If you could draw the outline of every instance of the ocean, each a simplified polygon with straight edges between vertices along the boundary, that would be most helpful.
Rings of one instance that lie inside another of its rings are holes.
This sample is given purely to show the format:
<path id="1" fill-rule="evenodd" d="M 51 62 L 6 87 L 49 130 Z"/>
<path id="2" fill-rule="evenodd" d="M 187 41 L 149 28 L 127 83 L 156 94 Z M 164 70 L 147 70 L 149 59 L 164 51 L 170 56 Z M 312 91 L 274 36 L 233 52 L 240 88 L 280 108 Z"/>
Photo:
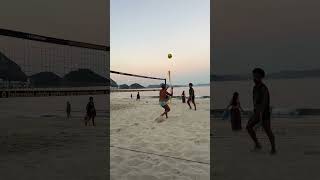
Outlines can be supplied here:
<path id="1" fill-rule="evenodd" d="M 198 87 L 194 87 L 196 98 L 209 98 L 210 96 L 210 86 L 196 86 Z M 111 92 L 111 99 L 112 97 L 123 98 L 130 98 L 131 93 L 132 93 L 134 99 L 135 97 L 136 99 L 137 92 Z M 142 91 L 144 92 L 140 92 L 141 99 L 148 97 L 147 98 L 153 97 L 151 98 L 159 98 L 159 92 L 157 91 Z M 187 97 L 189 93 L 189 87 L 175 87 L 173 91 L 174 93 L 174 97 L 180 97 L 184 90 Z M 168 91 L 170 92 L 171 90 L 169 87 Z"/>
<path id="2" fill-rule="evenodd" d="M 265 80 L 265 84 L 268 86 L 270 94 L 270 104 L 273 109 L 273 113 L 281 113 L 285 114 L 293 112 L 299 109 L 320 109 L 320 78 L 306 78 L 304 79 L 279 79 Z M 210 105 L 215 109 L 221 109 L 225 108 L 230 101 L 232 97 L 233 92 L 237 91 L 240 95 L 240 103 L 244 109 L 252 109 L 252 89 L 254 85 L 253 81 L 227 81 L 223 82 L 212 82 L 212 92 L 213 100 Z"/>

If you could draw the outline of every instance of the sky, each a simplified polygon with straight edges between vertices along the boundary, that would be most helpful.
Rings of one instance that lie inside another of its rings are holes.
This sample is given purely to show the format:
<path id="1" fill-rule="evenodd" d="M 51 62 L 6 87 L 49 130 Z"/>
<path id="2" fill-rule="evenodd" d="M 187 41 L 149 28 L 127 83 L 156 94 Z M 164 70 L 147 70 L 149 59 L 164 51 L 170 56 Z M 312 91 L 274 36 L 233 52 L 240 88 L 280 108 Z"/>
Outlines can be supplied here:
<path id="1" fill-rule="evenodd" d="M 300 70 L 320 68 L 320 55 L 319 51 L 320 43 L 320 15 L 319 11 L 320 7 L 320 1 L 316 0 L 241 0 L 215 0 L 212 9 L 214 17 L 213 22 L 214 29 L 212 61 L 213 65 L 211 71 L 212 74 L 235 74 L 251 72 L 251 69 L 258 66 L 263 68 L 268 72 L 277 72 L 283 70 Z"/>
<path id="2" fill-rule="evenodd" d="M 111 46 L 111 60 L 110 64 L 111 70 L 142 75 L 160 77 L 166 77 L 169 69 L 171 72 L 171 79 L 173 84 L 186 84 L 190 82 L 196 83 L 209 83 L 210 79 L 210 0 L 115 0 L 111 0 L 111 8 L 110 12 L 111 30 L 110 40 Z M 111 77 L 120 83 L 125 83 L 132 80 L 126 76 L 121 77 L 112 75 Z M 167 54 L 172 52 L 173 58 L 168 61 Z M 141 82 L 145 82 L 148 80 L 142 79 L 135 80 Z M 152 84 L 158 84 L 158 81 L 153 81 Z"/>
<path id="3" fill-rule="evenodd" d="M 110 21 L 109 12 L 110 14 L 109 0 L 97 0 L 93 1 L 83 0 L 30 0 L 26 1 L 16 0 L 1 0 L 0 13 L 0 28 L 26 32 L 57 38 L 109 46 L 110 42 Z M 107 65 L 109 62 L 109 54 L 106 52 L 99 52 L 82 48 L 72 48 L 65 46 L 41 43 L 32 41 L 25 42 L 24 40 L 8 37 L 0 36 L 0 51 L 20 65 L 23 71 L 29 75 L 44 71 L 50 71 L 62 76 L 70 71 L 80 68 L 88 68 L 103 76 L 107 77 Z M 70 57 L 64 52 L 69 52 Z M 27 54 L 30 56 L 23 56 Z"/>
<path id="4" fill-rule="evenodd" d="M 30 0 L 26 1 L 18 0 L 1 0 L 0 13 L 0 28 L 10 29 L 59 38 L 103 45 L 108 45 L 109 41 L 109 20 L 108 16 L 109 12 L 108 0 L 96 0 L 92 1 L 84 0 L 54 0 L 50 1 L 46 0 Z"/>

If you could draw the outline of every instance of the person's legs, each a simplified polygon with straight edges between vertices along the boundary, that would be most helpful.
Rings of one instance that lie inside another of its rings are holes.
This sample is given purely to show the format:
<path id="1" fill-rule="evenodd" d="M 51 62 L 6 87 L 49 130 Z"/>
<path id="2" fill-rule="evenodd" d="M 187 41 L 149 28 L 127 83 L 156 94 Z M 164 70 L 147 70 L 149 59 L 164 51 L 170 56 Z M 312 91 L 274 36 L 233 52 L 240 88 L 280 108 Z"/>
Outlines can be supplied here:
<path id="1" fill-rule="evenodd" d="M 190 104 L 191 98 L 189 97 L 187 101 L 187 103 L 190 109 L 192 109 Z"/>
<path id="2" fill-rule="evenodd" d="M 271 126 L 270 119 L 267 119 L 263 120 L 263 127 L 269 139 L 271 146 L 271 152 L 272 154 L 276 153 L 275 140 L 274 134 L 273 133 L 271 129 Z"/>
<path id="3" fill-rule="evenodd" d="M 262 148 L 261 147 L 260 143 L 259 143 L 257 138 L 256 135 L 256 134 L 253 128 L 254 128 L 254 126 L 258 123 L 260 119 L 257 117 L 255 116 L 257 115 L 253 115 L 248 122 L 246 128 L 250 136 L 253 140 L 255 144 L 255 148 L 258 149 Z"/>
<path id="4" fill-rule="evenodd" d="M 193 106 L 194 105 L 196 111 L 196 105 L 194 97 L 192 99 Z"/>
<path id="5" fill-rule="evenodd" d="M 165 105 L 161 104 L 160 103 L 161 107 L 165 110 L 164 111 L 160 116 L 161 116 L 165 115 L 166 111 Z"/>
<path id="6" fill-rule="evenodd" d="M 165 114 L 167 119 L 168 117 L 168 115 L 167 115 L 170 110 L 170 107 L 167 105 L 165 105 Z"/>
<path id="7" fill-rule="evenodd" d="M 94 119 L 95 121 L 95 116 L 92 117 L 92 122 L 93 126 L 95 126 L 95 122 Z"/>

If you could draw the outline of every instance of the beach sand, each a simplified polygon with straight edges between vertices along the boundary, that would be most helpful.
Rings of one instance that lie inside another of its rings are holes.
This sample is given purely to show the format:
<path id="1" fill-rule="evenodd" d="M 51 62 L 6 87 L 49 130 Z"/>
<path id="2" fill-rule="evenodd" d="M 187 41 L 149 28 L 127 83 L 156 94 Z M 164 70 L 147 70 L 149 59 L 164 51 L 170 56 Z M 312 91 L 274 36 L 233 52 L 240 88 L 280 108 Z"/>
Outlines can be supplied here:
<path id="1" fill-rule="evenodd" d="M 187 104 L 182 104 L 180 99 L 173 99 L 170 105 L 171 109 L 168 119 L 161 119 L 157 118 L 163 112 L 163 108 L 160 107 L 157 98 L 142 98 L 141 101 L 112 97 L 111 95 L 111 121 L 110 125 L 111 143 L 111 180 L 210 180 L 210 148 L 210 124 L 209 120 L 210 116 L 210 99 L 196 99 L 198 111 L 190 110 Z"/>
<path id="2" fill-rule="evenodd" d="M 213 147 L 214 157 L 213 161 L 214 171 L 214 175 L 213 179 L 218 180 L 257 180 L 277 180 L 288 179 L 292 180 L 311 179 L 319 179 L 320 146 L 319 140 L 320 138 L 320 117 L 316 116 L 302 117 L 291 117 L 276 117 L 272 118 L 272 128 L 275 134 L 278 153 L 275 155 L 269 155 L 270 145 L 267 137 L 261 129 L 257 134 L 258 138 L 262 144 L 263 149 L 259 152 L 251 152 L 253 144 L 246 131 L 245 126 L 248 118 L 244 117 L 242 123 L 244 129 L 240 132 L 232 132 L 231 129 L 230 121 L 219 118 L 213 118 Z"/>
<path id="3" fill-rule="evenodd" d="M 83 122 L 83 118 L 85 114 L 85 108 L 89 96 L 57 97 L 17 98 L 0 99 L 1 124 L 0 129 L 0 169 L 1 179 L 10 180 L 55 180 L 59 179 L 78 180 L 107 180 L 108 170 L 107 164 L 108 162 L 106 150 L 108 149 L 106 141 L 108 134 L 106 127 L 107 125 L 107 110 L 106 95 L 94 95 L 96 110 L 97 108 L 96 127 L 84 127 Z M 71 101 L 72 109 L 72 118 L 68 120 L 66 118 L 65 109 L 67 100 Z"/>

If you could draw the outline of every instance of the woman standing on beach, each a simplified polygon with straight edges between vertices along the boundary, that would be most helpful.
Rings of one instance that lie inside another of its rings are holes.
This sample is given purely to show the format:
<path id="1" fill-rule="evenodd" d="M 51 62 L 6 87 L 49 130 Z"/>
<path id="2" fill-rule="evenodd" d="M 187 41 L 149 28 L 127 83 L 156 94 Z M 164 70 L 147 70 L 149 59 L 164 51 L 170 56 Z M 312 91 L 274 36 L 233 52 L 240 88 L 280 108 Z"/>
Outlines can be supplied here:
<path id="1" fill-rule="evenodd" d="M 185 103 L 186 98 L 185 95 L 185 91 L 183 91 L 181 96 L 182 100 L 182 103 Z"/>
<path id="2" fill-rule="evenodd" d="M 227 107 L 226 109 L 228 110 L 231 106 L 230 113 L 231 111 L 231 126 L 233 131 L 241 130 L 242 129 L 241 122 L 241 115 L 240 110 L 243 111 L 242 107 L 240 105 L 239 97 L 239 93 L 234 91 L 232 99 L 230 103 Z"/>

